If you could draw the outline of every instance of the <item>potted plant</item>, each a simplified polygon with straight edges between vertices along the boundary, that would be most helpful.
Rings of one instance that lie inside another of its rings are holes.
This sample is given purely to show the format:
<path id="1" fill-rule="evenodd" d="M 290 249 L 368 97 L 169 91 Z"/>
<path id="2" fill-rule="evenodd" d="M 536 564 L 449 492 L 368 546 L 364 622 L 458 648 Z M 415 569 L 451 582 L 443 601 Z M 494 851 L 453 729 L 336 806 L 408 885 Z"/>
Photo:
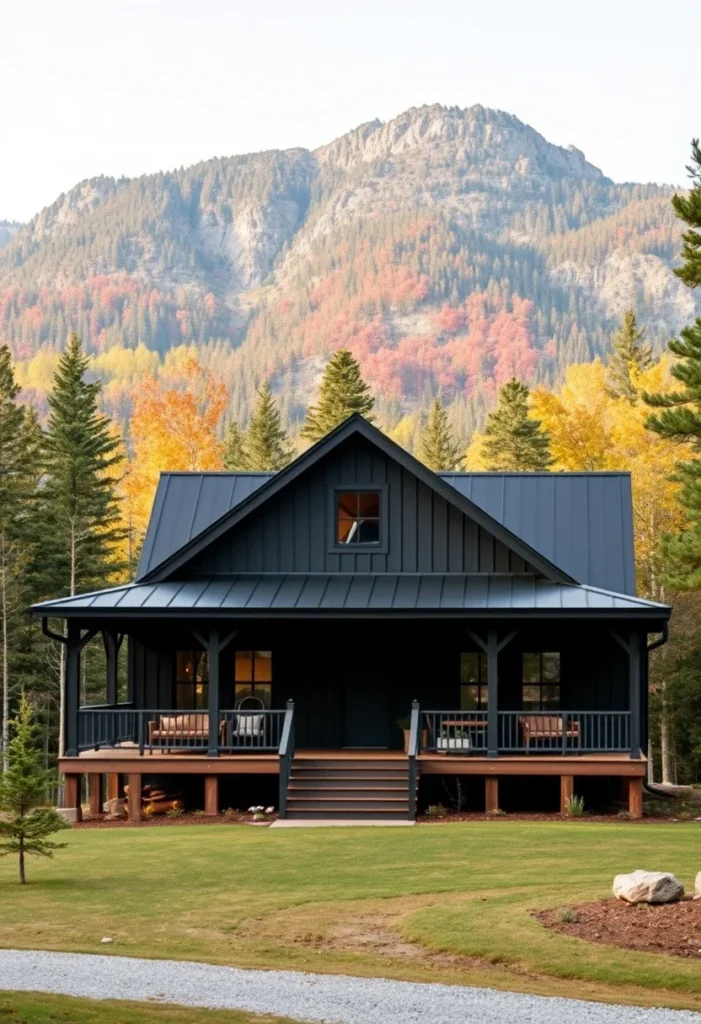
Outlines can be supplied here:
<path id="1" fill-rule="evenodd" d="M 457 728 L 450 730 L 443 728 L 437 739 L 437 749 L 442 750 L 470 750 L 472 745 L 468 731 Z"/>
<path id="2" fill-rule="evenodd" d="M 407 714 L 400 717 L 396 720 L 396 725 L 403 733 L 404 748 L 404 753 L 408 753 L 409 749 L 410 725 L 410 715 Z M 424 747 L 428 744 L 428 731 L 425 729 L 421 729 L 421 746 Z"/>

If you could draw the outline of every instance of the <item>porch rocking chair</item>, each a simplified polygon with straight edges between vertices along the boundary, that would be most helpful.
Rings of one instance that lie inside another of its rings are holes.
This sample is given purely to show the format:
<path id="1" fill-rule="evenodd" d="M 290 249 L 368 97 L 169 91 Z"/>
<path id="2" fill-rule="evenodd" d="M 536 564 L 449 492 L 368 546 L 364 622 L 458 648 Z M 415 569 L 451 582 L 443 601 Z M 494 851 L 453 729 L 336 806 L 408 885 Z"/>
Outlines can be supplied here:
<path id="1" fill-rule="evenodd" d="M 265 732 L 265 715 L 261 713 L 253 713 L 245 708 L 246 702 L 253 702 L 253 707 L 257 711 L 264 711 L 265 705 L 261 699 L 253 695 L 249 695 L 236 702 L 235 711 L 244 713 L 237 714 L 232 731 L 232 740 L 237 746 L 252 747 L 262 746 Z"/>

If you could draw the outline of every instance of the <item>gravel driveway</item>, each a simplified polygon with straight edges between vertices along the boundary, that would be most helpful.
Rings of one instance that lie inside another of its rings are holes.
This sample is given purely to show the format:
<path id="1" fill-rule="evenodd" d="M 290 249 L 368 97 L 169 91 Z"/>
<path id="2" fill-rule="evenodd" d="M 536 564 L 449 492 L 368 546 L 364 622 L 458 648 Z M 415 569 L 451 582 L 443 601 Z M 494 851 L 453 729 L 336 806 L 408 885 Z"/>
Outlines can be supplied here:
<path id="1" fill-rule="evenodd" d="M 246 970 L 189 962 L 64 953 L 0 950 L 0 989 L 46 992 L 92 998 L 160 1001 L 198 1007 L 242 1010 L 286 1016 L 300 1021 L 345 1024 L 507 1024 L 677 1024 L 701 1024 L 701 1013 L 629 1007 L 503 992 L 487 989 L 285 971 Z"/>

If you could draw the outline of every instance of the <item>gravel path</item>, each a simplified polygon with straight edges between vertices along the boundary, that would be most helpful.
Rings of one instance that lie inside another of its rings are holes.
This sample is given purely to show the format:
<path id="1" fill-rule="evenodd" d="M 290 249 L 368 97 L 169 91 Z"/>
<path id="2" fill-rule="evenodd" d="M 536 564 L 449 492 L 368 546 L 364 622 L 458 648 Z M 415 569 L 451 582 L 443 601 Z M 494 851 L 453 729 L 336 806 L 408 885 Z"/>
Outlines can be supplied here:
<path id="1" fill-rule="evenodd" d="M 506 1024 L 513 1021 L 519 1024 L 701 1024 L 701 1015 L 692 1012 L 638 1008 L 503 992 L 488 989 L 296 972 L 247 970 L 187 962 L 64 953 L 0 950 L 0 990 L 40 991 L 98 999 L 156 1000 L 177 1004 L 215 1009 L 237 1009 L 290 1017 L 298 1021 L 346 1024 Z"/>

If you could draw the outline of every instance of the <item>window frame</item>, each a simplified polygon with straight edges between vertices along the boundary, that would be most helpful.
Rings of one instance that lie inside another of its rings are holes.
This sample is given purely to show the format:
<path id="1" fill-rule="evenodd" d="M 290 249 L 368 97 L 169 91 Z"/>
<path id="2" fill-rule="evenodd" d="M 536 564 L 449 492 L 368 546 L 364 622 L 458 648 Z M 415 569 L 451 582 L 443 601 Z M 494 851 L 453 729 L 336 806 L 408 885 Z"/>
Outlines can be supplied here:
<path id="1" fill-rule="evenodd" d="M 175 653 L 174 681 L 174 708 L 180 711 L 191 711 L 206 712 L 209 707 L 209 659 L 208 652 L 196 647 L 178 648 Z M 188 655 L 192 666 L 192 679 L 181 678 L 178 671 L 180 655 Z M 184 691 L 186 687 L 192 688 L 192 703 L 188 706 L 181 706 L 179 702 L 180 698 L 180 693 Z M 204 703 L 198 706 L 197 699 L 197 685 L 202 687 L 201 695 L 204 699 Z M 205 667 L 206 677 L 198 678 L 198 668 L 202 663 Z"/>
<path id="2" fill-rule="evenodd" d="M 273 649 L 253 648 L 236 648 L 234 655 L 233 676 L 234 700 L 234 708 L 238 704 L 237 687 L 249 688 L 250 693 L 240 699 L 256 698 L 263 701 L 266 710 L 272 709 L 274 705 L 273 678 Z M 251 654 L 251 680 L 237 680 L 238 654 Z M 256 680 L 256 657 L 259 653 L 269 655 L 270 678 L 266 680 Z M 258 688 L 267 688 L 270 700 L 266 703 L 256 690 Z"/>
<path id="3" fill-rule="evenodd" d="M 562 708 L 562 652 L 550 650 L 530 650 L 521 652 L 521 709 L 524 713 L 543 714 L 560 712 Z M 558 655 L 558 672 L 556 681 L 546 679 L 543 667 L 543 660 L 545 655 Z M 539 663 L 539 680 L 525 681 L 525 660 L 527 656 L 537 656 Z M 538 690 L 539 699 L 537 708 L 532 705 L 526 706 L 524 701 L 523 694 L 527 686 Z M 551 703 L 544 702 L 543 691 L 556 687 L 558 692 L 556 705 Z"/>
<path id="4" fill-rule="evenodd" d="M 386 554 L 388 550 L 388 529 L 389 489 L 387 484 L 349 482 L 334 484 L 329 490 L 328 513 L 328 547 L 330 553 L 351 555 L 359 553 L 364 554 Z M 338 506 L 338 494 L 343 493 L 369 493 L 379 495 L 379 542 L 342 544 L 337 540 Z"/>
<path id="5" fill-rule="evenodd" d="M 488 661 L 486 652 L 465 650 L 460 652 L 459 676 L 460 682 L 460 711 L 484 712 L 488 711 Z M 463 681 L 463 658 L 467 655 L 474 655 L 477 660 L 477 670 L 475 682 Z M 477 706 L 472 709 L 463 707 L 463 688 L 474 687 L 477 691 Z"/>

